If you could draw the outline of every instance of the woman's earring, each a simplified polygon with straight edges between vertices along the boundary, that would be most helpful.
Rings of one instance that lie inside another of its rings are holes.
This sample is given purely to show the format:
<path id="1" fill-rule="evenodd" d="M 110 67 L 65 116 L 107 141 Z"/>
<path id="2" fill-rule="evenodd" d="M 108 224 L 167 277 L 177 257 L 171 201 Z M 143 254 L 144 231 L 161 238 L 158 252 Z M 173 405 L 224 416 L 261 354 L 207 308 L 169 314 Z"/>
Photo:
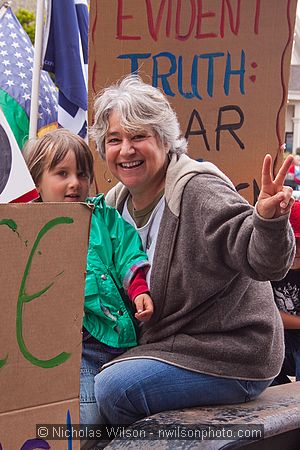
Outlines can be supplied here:
<path id="1" fill-rule="evenodd" d="M 104 178 L 107 183 L 111 183 L 112 181 L 112 179 L 108 177 L 107 178 L 106 172 L 107 174 L 107 170 L 105 170 L 104 174 Z"/>

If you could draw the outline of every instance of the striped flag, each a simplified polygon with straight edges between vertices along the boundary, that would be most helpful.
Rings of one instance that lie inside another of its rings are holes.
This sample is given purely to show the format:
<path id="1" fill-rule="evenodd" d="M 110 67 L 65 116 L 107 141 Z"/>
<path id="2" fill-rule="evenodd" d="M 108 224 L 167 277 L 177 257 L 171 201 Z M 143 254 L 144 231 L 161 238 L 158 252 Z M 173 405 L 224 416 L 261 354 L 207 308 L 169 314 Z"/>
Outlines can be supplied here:
<path id="1" fill-rule="evenodd" d="M 29 120 L 30 114 L 32 79 L 34 50 L 30 40 L 17 18 L 9 7 L 2 6 L 0 9 L 0 105 L 20 148 L 23 147 L 28 138 L 29 132 Z M 48 73 L 42 71 L 40 87 L 39 105 L 38 134 L 42 134 L 52 128 L 57 128 L 57 90 Z"/>
<path id="2" fill-rule="evenodd" d="M 49 0 L 46 29 L 44 60 L 44 69 L 55 74 L 55 82 L 59 89 L 58 108 L 58 122 L 61 127 L 66 128 L 83 137 L 87 135 L 87 76 L 88 42 L 88 5 L 86 0 Z"/>

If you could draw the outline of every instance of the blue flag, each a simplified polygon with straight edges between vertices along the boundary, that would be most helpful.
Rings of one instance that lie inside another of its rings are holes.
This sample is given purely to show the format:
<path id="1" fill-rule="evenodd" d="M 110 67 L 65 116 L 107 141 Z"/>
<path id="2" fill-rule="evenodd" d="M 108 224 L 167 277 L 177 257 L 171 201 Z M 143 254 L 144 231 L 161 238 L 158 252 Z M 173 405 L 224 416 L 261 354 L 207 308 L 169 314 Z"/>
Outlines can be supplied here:
<path id="1" fill-rule="evenodd" d="M 85 138 L 87 131 L 87 73 L 88 51 L 88 6 L 86 0 L 51 0 L 49 3 L 46 30 L 46 42 L 43 68 L 46 70 L 55 74 L 55 82 L 59 89 L 58 108 L 58 121 L 60 126 L 66 128 Z"/>
<path id="2" fill-rule="evenodd" d="M 31 102 L 32 76 L 33 69 L 34 51 L 31 41 L 11 9 L 3 6 L 0 11 L 0 105 L 18 143 L 21 149 L 28 138 L 29 130 L 29 122 Z M 38 134 L 42 134 L 50 129 L 57 127 L 57 90 L 48 73 L 42 71 L 40 85 L 38 119 Z"/>

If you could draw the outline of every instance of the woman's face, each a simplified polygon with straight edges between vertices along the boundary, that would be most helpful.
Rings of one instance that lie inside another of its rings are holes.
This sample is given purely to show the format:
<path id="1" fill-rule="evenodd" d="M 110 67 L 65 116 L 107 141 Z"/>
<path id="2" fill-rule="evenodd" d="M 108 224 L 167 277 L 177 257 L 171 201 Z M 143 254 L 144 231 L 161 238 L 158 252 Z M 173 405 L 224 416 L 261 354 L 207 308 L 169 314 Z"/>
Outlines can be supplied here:
<path id="1" fill-rule="evenodd" d="M 106 162 L 111 173 L 129 189 L 133 197 L 136 194 L 145 192 L 150 190 L 154 194 L 160 192 L 164 185 L 165 173 L 166 172 L 168 148 L 161 144 L 150 127 L 145 129 L 141 132 L 130 134 L 121 127 L 120 122 L 119 113 L 115 111 L 110 114 L 109 121 L 109 128 L 105 140 Z"/>

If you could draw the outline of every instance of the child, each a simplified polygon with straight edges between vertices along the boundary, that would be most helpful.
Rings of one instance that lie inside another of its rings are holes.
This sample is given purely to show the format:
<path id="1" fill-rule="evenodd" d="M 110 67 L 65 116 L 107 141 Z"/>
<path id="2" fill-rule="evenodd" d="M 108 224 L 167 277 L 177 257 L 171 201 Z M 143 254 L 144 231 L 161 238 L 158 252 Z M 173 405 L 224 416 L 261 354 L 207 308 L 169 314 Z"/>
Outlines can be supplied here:
<path id="1" fill-rule="evenodd" d="M 83 343 L 80 382 L 80 423 L 89 424 L 97 423 L 98 411 L 94 395 L 94 377 L 98 372 L 100 367 L 130 347 L 137 345 L 137 340 L 135 327 L 128 303 L 124 297 L 124 290 L 134 303 L 137 310 L 135 317 L 140 321 L 148 321 L 153 313 L 153 307 L 145 277 L 145 273 L 149 267 L 146 254 L 143 252 L 139 236 L 132 226 L 122 219 L 116 210 L 106 205 L 103 194 L 92 198 L 87 198 L 93 178 L 93 157 L 89 148 L 83 139 L 64 129 L 60 129 L 49 133 L 38 139 L 29 141 L 24 150 L 25 159 L 40 195 L 41 202 L 81 202 L 86 201 L 94 206 L 91 223 L 89 247 L 87 258 L 83 328 Z"/>
<path id="2" fill-rule="evenodd" d="M 290 381 L 288 376 L 296 377 L 296 381 L 300 381 L 300 202 L 296 200 L 291 210 L 290 220 L 294 233 L 296 241 L 296 252 L 294 261 L 292 266 L 285 278 L 280 281 L 272 282 L 275 300 L 281 315 L 285 331 L 285 357 L 281 372 L 274 380 L 274 384 L 282 384 Z"/>

